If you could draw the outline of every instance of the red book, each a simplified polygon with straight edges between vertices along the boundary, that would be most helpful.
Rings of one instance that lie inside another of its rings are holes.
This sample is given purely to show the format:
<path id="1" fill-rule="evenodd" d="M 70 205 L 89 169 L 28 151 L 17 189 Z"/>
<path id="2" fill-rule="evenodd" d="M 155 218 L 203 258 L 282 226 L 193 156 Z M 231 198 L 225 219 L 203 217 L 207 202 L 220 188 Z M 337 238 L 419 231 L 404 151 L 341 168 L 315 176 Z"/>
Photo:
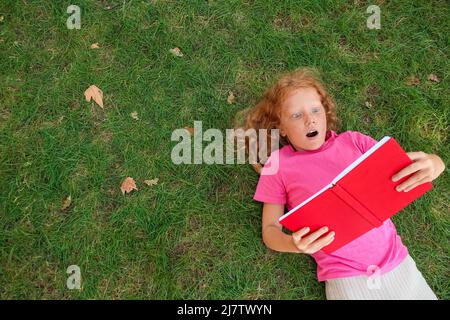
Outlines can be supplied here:
<path id="1" fill-rule="evenodd" d="M 319 191 L 282 216 L 278 221 L 293 233 L 304 227 L 310 227 L 310 233 L 324 226 L 328 226 L 329 231 L 335 231 L 334 241 L 321 250 L 327 253 L 331 253 L 367 232 L 382 225 L 384 221 L 400 211 L 410 203 L 432 188 L 432 184 L 428 182 L 419 185 L 407 192 L 398 192 L 394 188 L 409 178 L 411 174 L 395 182 L 390 179 L 397 172 L 412 163 L 412 161 L 394 138 L 386 136 L 352 163 L 327 185 Z"/>

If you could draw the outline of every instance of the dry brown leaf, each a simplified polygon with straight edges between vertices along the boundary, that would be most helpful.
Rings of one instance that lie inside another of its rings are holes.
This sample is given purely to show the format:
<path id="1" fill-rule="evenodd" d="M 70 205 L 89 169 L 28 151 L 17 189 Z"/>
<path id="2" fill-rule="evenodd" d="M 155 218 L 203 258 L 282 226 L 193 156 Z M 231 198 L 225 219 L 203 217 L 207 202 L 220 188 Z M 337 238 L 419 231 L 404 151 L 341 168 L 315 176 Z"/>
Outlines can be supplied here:
<path id="1" fill-rule="evenodd" d="M 263 166 L 259 163 L 255 164 L 252 164 L 254 170 L 259 174 L 261 174 L 262 167 Z"/>
<path id="2" fill-rule="evenodd" d="M 138 115 L 139 114 L 135 111 L 130 114 L 133 119 L 138 120 L 139 120 Z"/>
<path id="3" fill-rule="evenodd" d="M 234 101 L 235 97 L 232 91 L 229 91 L 229 94 L 227 100 L 228 104 L 232 104 Z"/>
<path id="4" fill-rule="evenodd" d="M 428 80 L 439 83 L 440 81 L 440 80 L 436 74 L 431 74 L 428 76 Z"/>
<path id="5" fill-rule="evenodd" d="M 420 81 L 416 76 L 412 75 L 408 77 L 407 77 L 405 81 L 405 83 L 409 86 L 418 86 L 420 83 Z"/>
<path id="6" fill-rule="evenodd" d="M 115 189 L 111 187 L 110 189 L 109 187 L 108 193 L 111 195 L 109 196 L 114 196 L 116 192 L 116 190 Z"/>
<path id="7" fill-rule="evenodd" d="M 277 30 L 281 29 L 283 23 L 282 19 L 278 18 L 277 18 L 275 19 L 274 19 L 273 23 L 275 27 Z"/>
<path id="8" fill-rule="evenodd" d="M 84 93 L 85 97 L 88 102 L 92 99 L 103 109 L 103 92 L 97 86 L 93 85 L 91 85 Z"/>
<path id="9" fill-rule="evenodd" d="M 371 108 L 374 106 L 368 101 L 366 101 L 365 104 L 366 107 L 370 109 Z"/>
<path id="10" fill-rule="evenodd" d="M 99 49 L 100 48 L 98 43 L 94 43 L 89 47 L 92 49 Z"/>
<path id="11" fill-rule="evenodd" d="M 157 184 L 159 179 L 157 178 L 149 180 L 144 180 L 144 183 L 148 185 L 148 186 L 152 186 Z"/>
<path id="12" fill-rule="evenodd" d="M 347 44 L 347 40 L 345 36 L 343 35 L 342 34 L 339 38 L 338 43 L 339 41 L 339 46 L 342 47 L 343 47 Z"/>
<path id="13" fill-rule="evenodd" d="M 63 202 L 63 204 L 61 208 L 62 212 L 63 211 L 70 207 L 71 203 L 71 196 L 69 195 Z"/>
<path id="14" fill-rule="evenodd" d="M 138 190 L 136 186 L 136 184 L 133 178 L 129 177 L 128 177 L 122 182 L 121 189 L 122 193 L 124 194 L 126 193 L 130 193 L 134 188 L 134 190 Z"/>
<path id="15" fill-rule="evenodd" d="M 185 131 L 186 129 L 190 135 L 194 135 L 194 128 L 188 127 L 184 127 Z"/>
<path id="16" fill-rule="evenodd" d="M 179 48 L 177 47 L 169 50 L 172 54 L 176 56 L 181 57 L 183 56 L 183 54 Z"/>

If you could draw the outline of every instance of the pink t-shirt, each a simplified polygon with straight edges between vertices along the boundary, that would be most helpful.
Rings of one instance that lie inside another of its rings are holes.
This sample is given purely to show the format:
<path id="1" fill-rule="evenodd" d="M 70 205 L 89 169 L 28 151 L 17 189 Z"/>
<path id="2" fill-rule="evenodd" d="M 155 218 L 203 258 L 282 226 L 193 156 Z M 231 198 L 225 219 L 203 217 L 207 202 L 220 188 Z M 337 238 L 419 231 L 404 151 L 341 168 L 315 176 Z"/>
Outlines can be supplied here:
<path id="1" fill-rule="evenodd" d="M 332 130 L 327 132 L 327 136 L 323 145 L 318 149 L 310 151 L 296 151 L 291 145 L 287 145 L 272 153 L 262 171 L 253 199 L 261 202 L 279 204 L 285 204 L 288 211 L 305 200 L 325 186 L 345 168 L 377 142 L 373 138 L 356 131 L 348 131 L 338 134 Z M 377 270 L 382 274 L 386 273 L 401 263 L 408 254 L 408 250 L 403 244 L 392 221 L 388 218 L 381 227 L 375 228 L 330 254 L 325 253 L 321 250 L 312 255 L 317 264 L 317 276 L 319 281 L 324 281 L 328 279 L 373 274 Z M 267 174 L 276 156 L 279 156 L 279 166 L 275 174 Z"/>

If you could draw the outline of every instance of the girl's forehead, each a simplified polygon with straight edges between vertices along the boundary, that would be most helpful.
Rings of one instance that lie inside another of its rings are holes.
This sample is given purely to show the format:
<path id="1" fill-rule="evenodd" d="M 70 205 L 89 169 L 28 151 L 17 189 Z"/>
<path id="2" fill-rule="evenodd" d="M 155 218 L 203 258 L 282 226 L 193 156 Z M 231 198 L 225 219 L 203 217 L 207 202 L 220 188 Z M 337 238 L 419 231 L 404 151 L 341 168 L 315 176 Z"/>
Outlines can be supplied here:
<path id="1" fill-rule="evenodd" d="M 293 108 L 297 108 L 302 107 L 311 106 L 311 104 L 316 104 L 321 105 L 321 97 L 315 88 L 306 87 L 308 88 L 298 88 L 291 91 L 287 96 L 283 104 L 284 108 L 283 109 L 288 111 Z"/>

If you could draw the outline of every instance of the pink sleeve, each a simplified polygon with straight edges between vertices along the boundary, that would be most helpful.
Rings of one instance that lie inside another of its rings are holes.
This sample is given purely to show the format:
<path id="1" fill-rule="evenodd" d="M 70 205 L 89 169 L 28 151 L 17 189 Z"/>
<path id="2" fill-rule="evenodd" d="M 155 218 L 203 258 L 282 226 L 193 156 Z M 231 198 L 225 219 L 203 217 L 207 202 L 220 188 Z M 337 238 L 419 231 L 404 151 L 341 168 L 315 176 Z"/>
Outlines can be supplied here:
<path id="1" fill-rule="evenodd" d="M 263 167 L 256 189 L 256 191 L 253 198 L 254 200 L 266 203 L 282 204 L 286 204 L 286 192 L 285 187 L 280 175 L 280 170 L 275 174 L 264 174 L 265 167 Z"/>
<path id="2" fill-rule="evenodd" d="M 378 142 L 378 141 L 369 136 L 362 133 L 355 131 L 351 132 L 353 140 L 361 152 L 364 153 L 374 145 Z"/>

